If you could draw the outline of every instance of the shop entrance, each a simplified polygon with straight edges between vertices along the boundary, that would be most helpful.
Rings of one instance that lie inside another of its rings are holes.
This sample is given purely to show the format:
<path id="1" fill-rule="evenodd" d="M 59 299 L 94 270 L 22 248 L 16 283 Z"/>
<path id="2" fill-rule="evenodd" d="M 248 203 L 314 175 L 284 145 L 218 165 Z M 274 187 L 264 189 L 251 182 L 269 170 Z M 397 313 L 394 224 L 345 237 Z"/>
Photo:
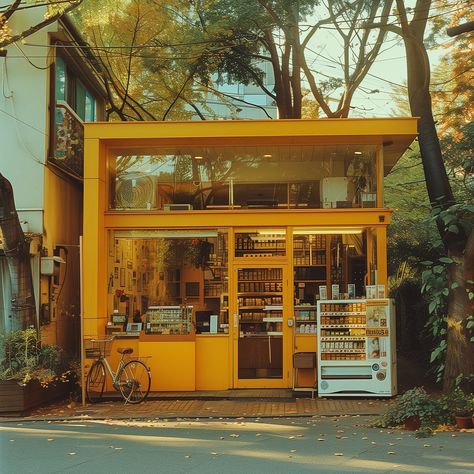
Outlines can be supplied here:
<path id="1" fill-rule="evenodd" d="M 291 330 L 288 326 L 287 267 L 275 265 L 263 265 L 260 261 L 255 265 L 239 265 L 235 270 L 235 277 L 236 310 L 234 314 L 235 353 L 234 366 L 234 387 L 239 388 L 274 388 L 285 387 L 287 382 L 285 374 L 287 370 L 285 353 L 291 340 Z"/>

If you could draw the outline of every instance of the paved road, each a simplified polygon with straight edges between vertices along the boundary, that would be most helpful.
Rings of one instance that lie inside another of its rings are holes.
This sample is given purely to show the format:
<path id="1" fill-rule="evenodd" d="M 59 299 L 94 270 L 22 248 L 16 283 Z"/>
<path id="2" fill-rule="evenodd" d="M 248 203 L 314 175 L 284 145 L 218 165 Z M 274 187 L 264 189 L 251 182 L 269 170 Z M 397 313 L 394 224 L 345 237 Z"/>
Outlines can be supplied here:
<path id="1" fill-rule="evenodd" d="M 24 422 L 0 423 L 0 474 L 81 473 L 207 473 L 349 473 L 472 473 L 474 469 L 474 432 L 458 433 L 445 432 L 428 439 L 416 439 L 413 434 L 403 431 L 366 428 L 369 418 L 353 416 L 339 417 L 320 417 L 298 418 L 204 419 L 140 421 L 112 421 Z"/>

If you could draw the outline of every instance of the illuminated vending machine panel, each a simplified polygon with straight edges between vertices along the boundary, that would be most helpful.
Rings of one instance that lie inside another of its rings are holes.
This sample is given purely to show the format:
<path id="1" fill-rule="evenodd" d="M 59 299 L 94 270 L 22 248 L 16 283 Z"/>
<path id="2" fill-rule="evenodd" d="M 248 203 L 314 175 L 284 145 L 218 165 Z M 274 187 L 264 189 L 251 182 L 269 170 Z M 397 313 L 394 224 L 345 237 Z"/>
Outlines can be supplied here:
<path id="1" fill-rule="evenodd" d="M 392 396 L 397 394 L 394 310 L 393 300 L 388 299 L 355 299 L 351 300 L 321 300 L 317 302 L 318 336 L 318 396 Z"/>

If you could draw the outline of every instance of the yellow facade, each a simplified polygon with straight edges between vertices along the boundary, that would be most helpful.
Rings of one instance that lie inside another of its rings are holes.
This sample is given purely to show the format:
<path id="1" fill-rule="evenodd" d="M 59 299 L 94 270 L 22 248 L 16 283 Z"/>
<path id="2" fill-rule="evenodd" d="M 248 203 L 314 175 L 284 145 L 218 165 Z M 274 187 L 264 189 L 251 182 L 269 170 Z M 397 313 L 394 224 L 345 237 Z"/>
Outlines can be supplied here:
<path id="1" fill-rule="evenodd" d="M 109 317 L 111 300 L 108 264 L 111 247 L 109 232 L 125 230 L 190 229 L 226 229 L 228 233 L 228 334 L 198 334 L 183 338 L 179 336 L 148 336 L 144 334 L 132 342 L 136 355 L 147 357 L 152 371 L 152 390 L 218 390 L 232 388 L 255 388 L 291 387 L 293 383 L 292 355 L 296 351 L 316 351 L 316 334 L 294 334 L 294 290 L 298 286 L 294 280 L 294 229 L 308 229 L 337 234 L 351 229 L 365 233 L 367 246 L 366 269 L 376 267 L 376 283 L 387 285 L 386 229 L 390 222 L 392 211 L 383 207 L 383 177 L 416 136 L 416 119 L 342 119 L 214 122 L 108 123 L 85 123 L 84 233 L 83 248 L 83 333 L 86 338 L 104 334 Z M 123 211 L 109 207 L 109 193 L 113 186 L 113 155 L 133 151 L 144 154 L 155 147 L 172 147 L 238 146 L 243 143 L 248 146 L 339 145 L 369 145 L 374 147 L 376 163 L 376 205 L 371 208 L 280 208 L 266 209 L 218 207 L 211 209 L 170 211 L 139 209 Z M 239 312 L 239 290 L 238 271 L 265 269 L 274 268 L 281 272 L 283 303 L 282 345 L 281 352 L 283 363 L 280 377 L 243 378 L 239 376 L 239 327 L 234 318 Z M 235 254 L 237 234 L 248 228 L 278 229 L 284 232 L 285 254 L 256 258 L 243 258 Z M 312 371 L 301 370 L 298 383 L 314 385 Z M 114 340 L 112 351 L 133 341 Z"/>

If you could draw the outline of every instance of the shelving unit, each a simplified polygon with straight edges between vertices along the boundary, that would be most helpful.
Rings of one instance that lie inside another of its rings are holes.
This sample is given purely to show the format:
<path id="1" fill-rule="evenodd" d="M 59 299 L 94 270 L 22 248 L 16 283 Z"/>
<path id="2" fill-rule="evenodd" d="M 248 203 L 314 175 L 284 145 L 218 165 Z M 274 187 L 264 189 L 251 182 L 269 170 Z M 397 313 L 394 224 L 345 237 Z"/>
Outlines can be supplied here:
<path id="1" fill-rule="evenodd" d="M 235 257 L 245 257 L 247 258 L 284 256 L 286 253 L 286 240 L 284 235 L 260 235 L 256 233 L 236 233 L 235 252 Z"/>
<path id="2" fill-rule="evenodd" d="M 294 315 L 295 325 L 295 334 L 316 334 L 317 330 L 317 305 L 295 305 L 294 309 L 295 313 Z"/>
<path id="3" fill-rule="evenodd" d="M 247 379 L 258 378 L 281 377 L 282 373 L 283 307 L 283 268 L 239 268 L 237 274 L 238 315 L 239 331 L 238 357 L 239 369 L 239 378 Z"/>
<path id="4" fill-rule="evenodd" d="M 330 275 L 328 252 L 328 246 L 330 242 L 330 237 L 322 234 L 311 235 L 295 235 L 293 242 L 293 259 L 294 273 L 295 297 L 297 304 L 305 303 L 314 304 L 315 299 L 315 295 L 319 293 L 319 285 L 327 285 L 329 288 L 330 282 L 327 277 Z"/>

